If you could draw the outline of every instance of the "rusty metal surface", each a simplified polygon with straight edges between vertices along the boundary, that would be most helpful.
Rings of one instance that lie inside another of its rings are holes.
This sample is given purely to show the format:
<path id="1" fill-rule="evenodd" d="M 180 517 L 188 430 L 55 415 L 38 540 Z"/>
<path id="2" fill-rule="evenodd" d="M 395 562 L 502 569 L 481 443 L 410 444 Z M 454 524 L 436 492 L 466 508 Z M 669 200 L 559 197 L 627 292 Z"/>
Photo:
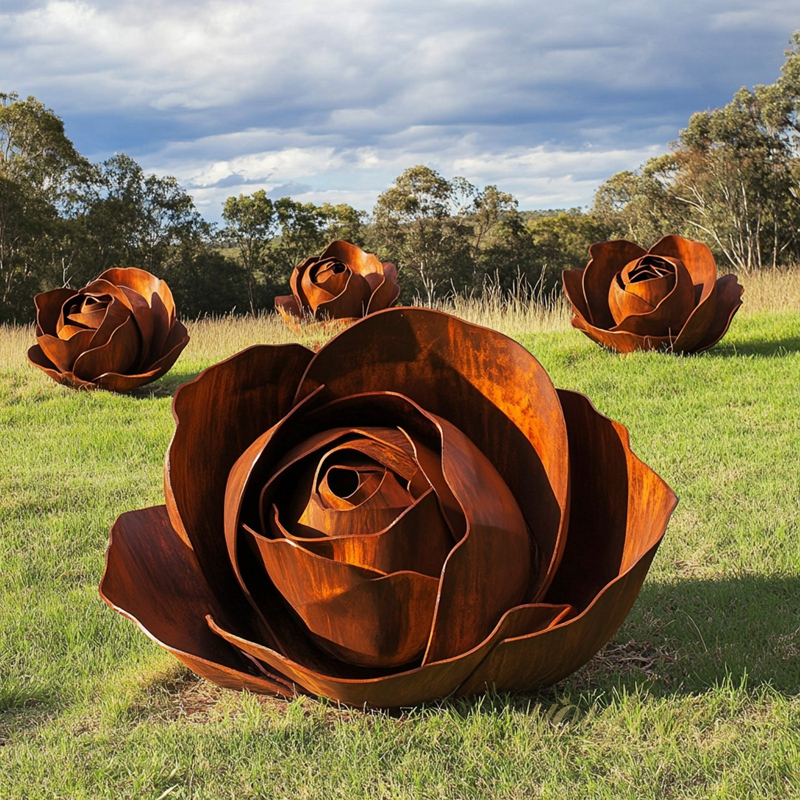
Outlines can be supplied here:
<path id="1" fill-rule="evenodd" d="M 160 378 L 172 367 L 189 340 L 185 326 L 177 319 L 173 297 L 167 284 L 146 271 L 134 268 L 111 268 L 81 290 L 57 289 L 34 296 L 37 314 L 36 343 L 28 351 L 28 361 L 59 383 L 76 388 L 101 388 L 117 392 L 125 392 Z"/>
<path id="2" fill-rule="evenodd" d="M 716 265 L 711 251 L 705 244 L 669 234 L 647 251 L 632 242 L 617 240 L 593 244 L 590 248 L 591 259 L 584 270 L 575 269 L 563 271 L 564 290 L 575 313 L 571 324 L 596 342 L 620 352 L 659 349 L 685 353 L 702 351 L 711 347 L 723 337 L 741 303 L 743 289 L 733 274 L 717 278 Z"/>
<path id="3" fill-rule="evenodd" d="M 208 369 L 177 392 L 173 407 L 177 427 L 165 461 L 166 505 L 124 513 L 113 526 L 100 592 L 104 599 L 196 672 L 226 687 L 285 695 L 310 692 L 357 706 L 395 707 L 496 687 L 516 691 L 550 684 L 581 666 L 612 637 L 633 604 L 677 501 L 669 486 L 631 452 L 626 429 L 597 412 L 585 396 L 556 389 L 530 352 L 503 335 L 431 310 L 399 308 L 376 313 L 351 326 L 316 353 L 296 345 L 252 347 Z"/>
<path id="4" fill-rule="evenodd" d="M 295 328 L 301 321 L 354 320 L 395 305 L 401 291 L 397 283 L 397 271 L 394 264 L 382 261 L 347 241 L 337 240 L 332 242 L 320 256 L 308 258 L 295 268 L 290 279 L 292 295 L 275 297 L 275 305 L 287 325 Z"/>

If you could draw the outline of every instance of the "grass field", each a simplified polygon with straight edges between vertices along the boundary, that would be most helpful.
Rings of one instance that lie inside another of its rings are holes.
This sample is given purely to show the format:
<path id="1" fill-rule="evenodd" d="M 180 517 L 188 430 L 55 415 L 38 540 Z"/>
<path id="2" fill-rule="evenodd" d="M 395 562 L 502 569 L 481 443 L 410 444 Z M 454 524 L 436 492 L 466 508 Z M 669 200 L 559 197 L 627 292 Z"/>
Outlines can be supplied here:
<path id="1" fill-rule="evenodd" d="M 449 701 L 402 713 L 360 712 L 305 698 L 289 702 L 224 691 L 199 680 L 103 603 L 97 593 L 109 527 L 122 511 L 162 502 L 162 459 L 173 429 L 170 404 L 175 388 L 205 367 L 249 344 L 290 339 L 275 318 L 205 321 L 191 324 L 192 342 L 168 377 L 129 396 L 74 392 L 57 386 L 23 360 L 31 329 L 0 330 L 0 799 L 49 798 L 573 798 L 800 798 L 800 274 L 743 277 L 745 305 L 722 344 L 701 356 L 617 355 L 603 351 L 570 327 L 565 309 L 504 308 L 498 301 L 458 305 L 455 312 L 513 334 L 542 362 L 557 386 L 586 392 L 600 410 L 629 427 L 633 449 L 671 485 L 681 499 L 651 572 L 628 619 L 609 646 L 574 676 L 540 694 Z"/>

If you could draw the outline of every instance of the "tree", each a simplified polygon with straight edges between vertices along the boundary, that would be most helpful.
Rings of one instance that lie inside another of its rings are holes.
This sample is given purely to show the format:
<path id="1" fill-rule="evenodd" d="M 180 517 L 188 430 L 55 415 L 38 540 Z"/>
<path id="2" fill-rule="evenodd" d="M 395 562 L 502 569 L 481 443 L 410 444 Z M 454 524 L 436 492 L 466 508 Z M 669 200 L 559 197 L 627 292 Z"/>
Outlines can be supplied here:
<path id="1" fill-rule="evenodd" d="M 235 242 L 238 247 L 240 262 L 246 275 L 247 295 L 251 314 L 256 312 L 256 288 L 259 280 L 262 284 L 267 276 L 267 263 L 265 256 L 268 246 L 278 231 L 278 215 L 274 204 L 266 195 L 265 190 L 259 190 L 249 196 L 228 197 L 223 208 L 222 216 L 226 223 L 223 235 Z"/>
<path id="2" fill-rule="evenodd" d="M 476 276 L 473 250 L 470 239 L 473 232 L 468 217 L 474 211 L 475 187 L 461 177 L 449 181 L 430 168 L 419 165 L 407 170 L 397 178 L 394 185 L 379 196 L 373 213 L 374 223 L 370 237 L 371 244 L 383 260 L 393 261 L 401 267 L 403 290 L 424 294 L 430 304 L 443 287 L 460 291 L 474 285 Z"/>
<path id="3" fill-rule="evenodd" d="M 31 97 L 23 101 L 14 93 L 0 94 L 0 320 L 29 317 L 32 313 L 31 294 L 50 286 L 55 278 L 52 267 L 56 261 L 60 235 L 59 210 L 68 205 L 78 175 L 88 165 L 65 135 L 63 123 L 52 111 Z"/>

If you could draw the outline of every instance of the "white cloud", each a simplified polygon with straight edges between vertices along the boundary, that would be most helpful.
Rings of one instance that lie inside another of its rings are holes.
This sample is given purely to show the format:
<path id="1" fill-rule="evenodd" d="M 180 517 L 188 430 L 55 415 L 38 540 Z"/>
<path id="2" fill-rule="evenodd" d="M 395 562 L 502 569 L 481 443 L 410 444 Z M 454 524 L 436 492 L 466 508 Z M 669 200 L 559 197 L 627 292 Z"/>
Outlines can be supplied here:
<path id="1" fill-rule="evenodd" d="M 797 20 L 796 0 L 674 0 L 669 4 L 649 4 L 634 0 L 564 0 L 552 5 L 521 0 L 302 0 L 51 0 L 47 2 L 6 1 L 0 13 L 0 90 L 34 94 L 60 114 L 80 151 L 96 158 L 126 150 L 146 168 L 177 175 L 211 217 L 224 193 L 282 186 L 311 187 L 303 198 L 344 197 L 365 208 L 404 169 L 418 162 L 515 192 L 524 206 L 588 204 L 598 183 L 619 169 L 636 167 L 649 155 L 662 152 L 694 110 L 724 104 L 740 85 L 774 81 L 781 63 L 783 48 Z"/>

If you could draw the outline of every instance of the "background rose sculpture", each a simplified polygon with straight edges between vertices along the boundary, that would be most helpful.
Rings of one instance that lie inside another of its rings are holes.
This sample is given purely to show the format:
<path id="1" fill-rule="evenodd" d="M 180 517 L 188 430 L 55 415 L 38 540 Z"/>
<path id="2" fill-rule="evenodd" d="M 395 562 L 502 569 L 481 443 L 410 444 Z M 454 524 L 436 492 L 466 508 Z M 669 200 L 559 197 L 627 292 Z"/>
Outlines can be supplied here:
<path id="1" fill-rule="evenodd" d="M 308 258 L 295 268 L 290 279 L 292 295 L 275 297 L 275 305 L 286 323 L 292 327 L 304 319 L 313 318 L 319 321 L 331 319 L 356 319 L 394 305 L 400 295 L 395 264 L 382 262 L 375 256 L 346 241 L 337 240 L 332 242 L 320 256 Z"/>
<path id="2" fill-rule="evenodd" d="M 740 305 L 743 290 L 732 273 L 717 279 L 716 265 L 710 249 L 704 244 L 669 234 L 648 250 L 624 239 L 593 244 L 590 248 L 591 259 L 585 269 L 564 270 L 563 276 L 564 289 L 575 314 L 571 323 L 594 341 L 621 352 L 656 349 L 667 349 L 677 352 L 697 352 L 710 348 L 723 337 Z"/>
<path id="3" fill-rule="evenodd" d="M 128 512 L 114 522 L 100 591 L 104 599 L 197 673 L 225 687 L 286 695 L 304 691 L 356 705 L 400 706 L 487 689 L 518 690 L 553 683 L 581 666 L 613 635 L 633 604 L 677 501 L 669 486 L 631 452 L 626 429 L 597 412 L 584 395 L 554 388 L 545 371 L 526 349 L 503 335 L 428 309 L 387 309 L 354 324 L 315 354 L 299 345 L 254 346 L 210 368 L 176 392 L 173 409 L 177 427 L 165 461 L 165 505 Z"/>
<path id="4" fill-rule="evenodd" d="M 39 294 L 34 297 L 37 314 L 36 343 L 28 350 L 28 360 L 58 382 L 76 388 L 102 388 L 117 392 L 125 392 L 160 378 L 172 367 L 189 340 L 186 328 L 177 318 L 173 297 L 167 284 L 146 271 L 134 268 L 111 268 L 79 291 L 63 288 Z"/>

